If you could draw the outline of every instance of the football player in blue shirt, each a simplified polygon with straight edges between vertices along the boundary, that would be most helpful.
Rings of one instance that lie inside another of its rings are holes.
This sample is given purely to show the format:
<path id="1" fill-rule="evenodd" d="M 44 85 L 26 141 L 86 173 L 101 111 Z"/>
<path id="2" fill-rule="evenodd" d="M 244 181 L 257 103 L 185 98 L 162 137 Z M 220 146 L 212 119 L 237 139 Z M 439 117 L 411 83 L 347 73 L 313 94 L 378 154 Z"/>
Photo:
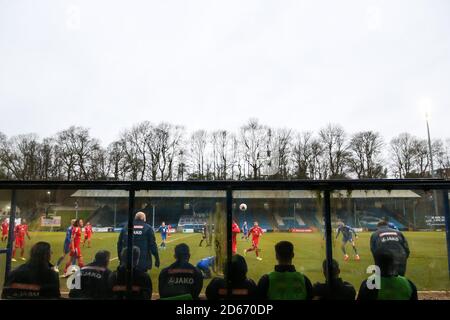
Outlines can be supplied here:
<path id="1" fill-rule="evenodd" d="M 212 274 L 210 268 L 212 268 L 212 271 L 215 272 L 215 258 L 214 256 L 210 256 L 202 259 L 198 262 L 196 266 L 202 272 L 204 279 L 210 279 Z"/>
<path id="2" fill-rule="evenodd" d="M 162 242 L 160 245 L 161 250 L 162 249 L 166 249 L 166 242 L 168 231 L 168 227 L 166 226 L 164 220 L 158 230 L 161 234 Z"/>
<path id="3" fill-rule="evenodd" d="M 70 252 L 70 248 L 72 233 L 73 224 L 75 223 L 75 219 L 72 219 L 70 224 L 68 228 L 67 226 L 66 233 L 63 248 L 63 254 L 58 260 L 54 268 L 55 272 L 59 272 L 59 266 L 61 263 Z M 73 259 L 72 264 L 75 264 L 75 260 L 74 261 Z"/>
<path id="4" fill-rule="evenodd" d="M 242 235 L 241 239 L 245 239 L 248 240 L 248 228 L 247 221 L 244 221 L 242 227 L 243 237 Z"/>
<path id="5" fill-rule="evenodd" d="M 346 225 L 342 222 L 341 221 L 338 225 L 336 239 L 338 238 L 340 233 L 342 233 L 342 244 L 341 248 L 344 254 L 344 261 L 348 261 L 349 260 L 349 256 L 346 252 L 346 245 L 349 241 L 350 242 L 354 251 L 355 255 L 355 260 L 359 261 L 360 259 L 353 237 L 357 238 L 357 235 L 353 228 L 347 225 Z"/>

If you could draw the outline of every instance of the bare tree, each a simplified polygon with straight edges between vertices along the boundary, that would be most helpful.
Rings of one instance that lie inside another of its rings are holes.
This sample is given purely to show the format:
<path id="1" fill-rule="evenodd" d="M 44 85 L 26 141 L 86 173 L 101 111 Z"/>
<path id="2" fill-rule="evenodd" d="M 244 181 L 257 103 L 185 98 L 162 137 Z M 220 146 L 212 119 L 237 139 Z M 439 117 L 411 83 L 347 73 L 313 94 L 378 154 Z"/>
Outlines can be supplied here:
<path id="1" fill-rule="evenodd" d="M 88 169 L 90 165 L 91 155 L 94 149 L 98 146 L 99 142 L 90 136 L 89 130 L 85 128 L 72 126 L 68 129 L 60 132 L 56 135 L 56 155 L 63 168 L 67 180 L 76 180 L 89 179 Z"/>
<path id="2" fill-rule="evenodd" d="M 125 153 L 123 150 L 123 145 L 121 141 L 113 141 L 108 147 L 107 153 L 108 155 L 108 164 L 111 175 L 114 180 L 123 180 L 127 179 L 126 164 L 124 164 Z"/>
<path id="3" fill-rule="evenodd" d="M 392 139 L 390 144 L 391 150 L 391 154 L 392 168 L 394 176 L 400 178 L 407 178 L 413 176 L 414 166 L 414 159 L 415 155 L 414 144 L 415 138 L 408 133 L 403 133 Z"/>
<path id="4" fill-rule="evenodd" d="M 241 140 L 243 152 L 243 159 L 248 166 L 251 173 L 251 178 L 256 179 L 260 178 L 261 173 L 261 169 L 270 157 L 270 150 L 268 147 L 270 135 L 269 130 L 266 126 L 259 124 L 258 119 L 250 119 L 246 125 L 241 128 Z"/>
<path id="5" fill-rule="evenodd" d="M 349 160 L 349 165 L 351 170 L 359 179 L 364 178 L 385 178 L 387 173 L 383 165 L 381 157 L 383 142 L 379 133 L 371 131 L 365 131 L 363 132 L 359 132 L 353 135 L 350 141 L 349 146 L 350 155 Z"/>
<path id="6" fill-rule="evenodd" d="M 290 161 L 292 146 L 292 130 L 288 129 L 278 129 L 274 131 L 274 135 L 271 142 L 271 153 L 269 157 L 270 161 L 268 165 L 272 168 L 272 177 L 279 179 L 288 179 L 290 174 Z"/>
<path id="7" fill-rule="evenodd" d="M 297 179 L 314 179 L 315 165 L 313 159 L 313 145 L 315 141 L 312 132 L 303 132 L 297 134 L 294 140 L 292 152 L 293 170 L 293 177 Z M 317 146 L 321 144 L 316 143 Z"/>
<path id="8" fill-rule="evenodd" d="M 184 129 L 182 126 L 173 125 L 166 123 L 161 123 L 156 127 L 157 132 L 156 134 L 159 141 L 161 155 L 160 157 L 159 166 L 160 180 L 172 180 L 175 174 L 174 170 L 174 166 L 176 162 L 176 156 L 179 155 L 182 145 L 182 140 Z"/>
<path id="9" fill-rule="evenodd" d="M 206 170 L 205 163 L 206 151 L 208 140 L 208 133 L 204 130 L 200 130 L 193 132 L 191 136 L 189 141 L 190 153 L 190 160 L 191 166 L 190 179 L 203 180 L 206 178 Z"/>
<path id="10" fill-rule="evenodd" d="M 344 129 L 338 125 L 330 124 L 319 131 L 319 135 L 323 148 L 325 154 L 327 159 L 327 166 L 329 170 L 329 178 L 344 178 L 345 176 L 348 157 L 349 153 L 348 154 L 347 147 L 345 141 L 346 135 Z"/>
<path id="11" fill-rule="evenodd" d="M 39 156 L 38 155 L 39 161 L 39 173 L 40 179 L 45 180 L 57 179 L 61 179 L 62 177 L 58 164 L 56 156 L 56 147 L 55 142 L 53 138 L 44 138 L 40 145 Z"/>
<path id="12" fill-rule="evenodd" d="M 447 139 L 445 142 L 439 139 L 433 142 L 432 147 L 434 154 L 435 163 L 437 166 L 437 172 L 440 177 L 448 179 L 450 176 L 450 139 Z"/>
<path id="13" fill-rule="evenodd" d="M 237 140 L 234 135 L 225 130 L 216 130 L 211 135 L 213 164 L 214 172 L 214 179 L 227 180 L 230 176 L 232 180 L 234 176 L 234 167 L 236 163 L 237 159 Z"/>
<path id="14" fill-rule="evenodd" d="M 347 142 L 345 131 L 339 125 L 329 125 L 318 132 L 317 137 L 311 132 L 294 133 L 291 129 L 273 129 L 261 124 L 255 119 L 251 119 L 235 134 L 225 130 L 208 131 L 202 130 L 195 131 L 186 140 L 184 127 L 166 123 L 155 125 L 147 121 L 139 123 L 120 134 L 118 140 L 112 143 L 105 150 L 97 139 L 90 136 L 88 129 L 74 126 L 41 140 L 33 134 L 15 136 L 10 138 L 0 133 L 0 179 L 41 180 L 61 179 L 74 180 L 90 180 L 111 178 L 117 180 L 139 180 L 232 179 L 236 180 L 269 178 L 284 179 L 324 179 L 350 177 L 367 178 L 382 178 L 388 176 L 382 156 L 385 146 L 379 133 L 371 131 L 356 132 Z M 403 132 L 390 141 L 388 159 L 391 175 L 399 178 L 430 177 L 431 163 L 427 141 Z M 432 150 L 436 172 L 440 176 L 446 178 L 450 175 L 450 139 L 445 141 L 437 139 L 432 142 Z"/>
<path id="15" fill-rule="evenodd" d="M 429 177 L 430 175 L 431 162 L 428 147 L 428 141 L 421 139 L 413 138 L 412 142 L 413 164 L 413 169 L 409 177 Z"/>
<path id="16" fill-rule="evenodd" d="M 5 158 L 4 160 L 5 155 L 3 155 L 3 153 L 6 147 L 7 143 L 7 136 L 1 132 L 0 133 L 0 179 L 6 179 L 8 178 L 7 171 L 7 165 L 5 162 Z"/>
<path id="17" fill-rule="evenodd" d="M 20 135 L 12 137 L 8 140 L 2 138 L 0 150 L 0 158 L 3 165 L 6 169 L 6 176 L 18 180 L 39 180 L 39 153 L 40 145 L 37 136 L 33 134 L 27 134 L 25 135 Z"/>

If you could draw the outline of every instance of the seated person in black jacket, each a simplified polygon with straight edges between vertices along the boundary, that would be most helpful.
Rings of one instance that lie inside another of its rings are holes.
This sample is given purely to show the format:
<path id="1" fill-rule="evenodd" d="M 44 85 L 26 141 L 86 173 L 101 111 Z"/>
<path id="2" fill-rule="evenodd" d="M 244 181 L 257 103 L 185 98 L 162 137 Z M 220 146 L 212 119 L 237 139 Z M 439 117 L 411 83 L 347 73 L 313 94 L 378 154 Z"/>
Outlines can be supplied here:
<path id="1" fill-rule="evenodd" d="M 133 299 L 151 299 L 152 295 L 152 282 L 150 276 L 145 272 L 136 267 L 139 265 L 140 251 L 139 247 L 133 245 L 132 253 L 133 279 L 131 293 L 128 297 L 127 288 L 127 271 L 126 267 L 128 248 L 122 249 L 121 260 L 121 264 L 116 271 L 112 272 L 108 281 L 110 289 L 112 293 L 112 298 L 117 299 L 122 299 L 126 298 Z"/>
<path id="2" fill-rule="evenodd" d="M 9 274 L 2 293 L 2 299 L 51 299 L 60 298 L 60 290 L 58 274 L 53 270 L 53 266 L 50 264 L 51 256 L 51 247 L 49 243 L 45 242 L 38 242 L 32 247 L 30 255 L 30 261 L 18 267 Z"/>
<path id="3" fill-rule="evenodd" d="M 174 256 L 176 260 L 172 265 L 162 270 L 159 276 L 159 293 L 161 298 L 164 299 L 170 298 L 175 300 L 180 299 L 198 299 L 200 293 L 203 286 L 203 276 L 200 270 L 191 264 L 189 263 L 190 255 L 189 246 L 183 243 L 176 246 Z"/>
<path id="4" fill-rule="evenodd" d="M 292 262 L 294 255 L 294 248 L 292 243 L 287 241 L 281 241 L 276 244 L 275 247 L 276 258 L 279 264 L 275 266 L 275 270 L 268 274 L 262 276 L 258 283 L 258 289 L 261 299 L 276 300 L 312 300 L 312 286 L 310 280 L 300 272 L 298 272 Z"/>
<path id="5" fill-rule="evenodd" d="M 80 288 L 75 288 L 70 291 L 69 296 L 70 298 L 89 299 L 106 299 L 110 297 L 110 291 L 108 285 L 108 280 L 111 272 L 108 268 L 110 257 L 110 251 L 102 250 L 96 253 L 94 261 L 81 269 L 80 274 Z"/>
<path id="6" fill-rule="evenodd" d="M 257 298 L 257 287 L 254 281 L 247 278 L 248 266 L 243 256 L 237 254 L 232 257 L 230 273 L 227 269 L 227 265 L 225 265 L 225 274 L 229 276 L 231 281 L 231 291 L 229 295 L 228 294 L 226 279 L 220 278 L 214 278 L 210 283 L 206 289 L 206 296 L 208 300 L 221 300 L 225 299 L 234 300 L 251 300 Z"/>
<path id="7" fill-rule="evenodd" d="M 379 267 L 381 275 L 374 274 L 370 279 L 362 281 L 358 295 L 357 300 L 418 300 L 417 289 L 415 285 L 407 278 L 399 274 L 399 270 L 396 258 L 396 253 L 391 250 L 382 247 L 375 250 L 374 255 L 376 265 Z"/>
<path id="8" fill-rule="evenodd" d="M 356 292 L 353 286 L 349 283 L 344 281 L 339 277 L 340 273 L 339 265 L 337 261 L 333 259 L 332 262 L 332 273 L 331 286 L 332 290 L 330 290 L 330 286 L 327 281 L 324 283 L 316 283 L 313 287 L 313 291 L 314 299 L 323 300 L 355 300 Z M 326 279 L 327 277 L 327 260 L 323 260 L 323 273 Z"/>

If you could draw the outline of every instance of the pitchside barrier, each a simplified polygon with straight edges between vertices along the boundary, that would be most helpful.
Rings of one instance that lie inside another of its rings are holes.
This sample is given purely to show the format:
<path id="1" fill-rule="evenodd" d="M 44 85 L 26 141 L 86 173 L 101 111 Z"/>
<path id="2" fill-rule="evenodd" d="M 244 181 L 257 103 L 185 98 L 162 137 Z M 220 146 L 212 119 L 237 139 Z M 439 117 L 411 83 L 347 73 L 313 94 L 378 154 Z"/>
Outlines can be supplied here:
<path id="1" fill-rule="evenodd" d="M 158 209 L 158 202 L 165 197 L 181 197 L 188 198 L 200 194 L 203 199 L 224 197 L 224 218 L 219 217 L 213 222 L 216 236 L 222 232 L 226 245 L 225 260 L 230 270 L 232 254 L 232 236 L 233 212 L 236 208 L 236 199 L 262 199 L 266 197 L 289 199 L 293 197 L 302 198 L 314 198 L 319 204 L 323 219 L 311 216 L 309 224 L 317 226 L 285 228 L 290 233 L 302 233 L 323 232 L 325 242 L 324 248 L 328 269 L 328 277 L 331 278 L 333 251 L 333 225 L 332 201 L 335 197 L 350 198 L 353 192 L 360 197 L 379 197 L 382 190 L 385 198 L 397 190 L 423 190 L 427 195 L 430 190 L 439 195 L 432 200 L 436 213 L 430 212 L 424 221 L 431 227 L 436 226 L 435 230 L 445 228 L 447 263 L 448 274 L 450 278 L 450 262 L 449 258 L 450 246 L 450 220 L 449 197 L 450 181 L 435 179 L 407 179 L 403 180 L 385 179 L 369 180 L 319 180 L 313 181 L 301 180 L 279 181 L 150 181 L 13 181 L 0 181 L 0 196 L 8 195 L 11 204 L 7 208 L 10 222 L 6 247 L 0 249 L 0 254 L 5 256 L 4 278 L 10 272 L 13 246 L 15 222 L 19 211 L 18 204 L 18 193 L 26 191 L 50 207 L 52 195 L 65 190 L 77 190 L 77 199 L 88 198 L 102 199 L 107 197 L 114 198 L 114 203 L 102 209 L 113 213 L 114 221 L 109 222 L 112 227 L 95 229 L 95 232 L 117 232 L 121 230 L 117 224 L 120 206 L 124 207 L 125 200 L 128 233 L 127 246 L 131 247 L 133 243 L 133 227 L 134 215 L 140 208 L 136 207 L 136 199 L 149 198 L 148 205 Z M 356 224 L 373 223 L 373 216 L 355 200 L 352 205 L 354 205 L 354 214 L 348 219 L 354 219 Z M 412 220 L 402 228 L 418 230 L 422 227 L 418 221 L 417 215 L 422 204 L 417 200 L 411 200 Z M 296 216 L 307 210 L 300 204 L 295 203 L 293 216 L 288 218 L 284 217 L 285 222 L 295 225 L 305 222 Z M 127 259 L 127 291 L 131 296 L 132 288 L 132 250 L 129 249 Z M 402 201 L 392 201 L 392 207 L 399 211 L 407 212 L 406 195 Z M 202 204 L 194 203 L 184 205 L 186 210 L 201 210 Z M 58 224 L 58 221 L 43 220 L 44 225 Z M 266 210 L 271 207 L 269 203 L 264 203 L 260 210 Z M 371 211 L 376 213 L 376 209 L 381 210 L 382 204 L 376 202 L 376 208 Z M 284 216 L 276 215 L 276 219 L 282 224 Z M 78 199 L 74 207 L 78 216 Z M 184 229 L 181 233 L 190 233 L 195 231 Z M 230 286 L 230 279 L 225 275 L 226 282 Z M 267 224 L 267 216 L 261 215 Z M 155 217 L 153 213 L 153 226 L 155 226 Z M 441 207 L 441 215 L 436 214 Z M 319 225 L 323 223 L 323 231 Z M 249 212 L 247 218 L 251 217 Z"/>

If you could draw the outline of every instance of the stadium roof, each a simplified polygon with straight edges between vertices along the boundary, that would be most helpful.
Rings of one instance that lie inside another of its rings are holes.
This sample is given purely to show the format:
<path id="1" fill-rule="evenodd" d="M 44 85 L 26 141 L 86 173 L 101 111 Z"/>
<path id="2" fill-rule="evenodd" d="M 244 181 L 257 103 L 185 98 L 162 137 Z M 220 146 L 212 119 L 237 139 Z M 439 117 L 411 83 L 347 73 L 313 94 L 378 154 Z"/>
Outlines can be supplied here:
<path id="1" fill-rule="evenodd" d="M 233 191 L 233 198 L 250 199 L 312 199 L 317 197 L 317 193 L 313 191 L 297 190 L 243 190 L 243 191 Z M 140 198 L 226 198 L 226 192 L 218 190 L 217 191 L 211 190 L 142 190 L 136 192 L 135 197 Z M 394 190 L 390 191 L 384 190 L 355 190 L 348 192 L 344 190 L 333 192 L 333 198 L 420 198 L 420 196 L 412 191 L 408 190 Z M 129 195 L 128 191 L 122 190 L 78 190 L 71 196 L 78 198 L 125 198 Z"/>

